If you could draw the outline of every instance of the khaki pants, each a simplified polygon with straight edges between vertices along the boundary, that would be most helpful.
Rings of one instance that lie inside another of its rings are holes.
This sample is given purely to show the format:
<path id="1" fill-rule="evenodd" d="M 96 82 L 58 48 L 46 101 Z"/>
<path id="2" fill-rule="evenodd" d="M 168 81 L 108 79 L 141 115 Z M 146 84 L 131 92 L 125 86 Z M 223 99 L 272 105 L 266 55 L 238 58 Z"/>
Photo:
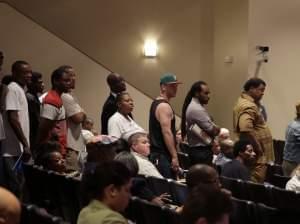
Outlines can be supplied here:
<path id="1" fill-rule="evenodd" d="M 265 180 L 267 168 L 267 165 L 264 163 L 256 163 L 254 167 L 251 170 L 251 181 L 258 183 L 263 183 Z"/>

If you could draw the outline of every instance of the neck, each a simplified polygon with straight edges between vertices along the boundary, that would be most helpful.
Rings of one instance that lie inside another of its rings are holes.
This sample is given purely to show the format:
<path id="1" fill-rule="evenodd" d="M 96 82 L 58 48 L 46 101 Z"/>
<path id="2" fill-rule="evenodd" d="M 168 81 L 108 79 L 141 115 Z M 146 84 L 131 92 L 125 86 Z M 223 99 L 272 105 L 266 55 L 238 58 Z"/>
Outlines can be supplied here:
<path id="1" fill-rule="evenodd" d="M 241 163 L 244 164 L 244 163 L 243 159 L 239 156 L 235 158 L 237 159 L 235 160 L 237 160 Z"/>
<path id="2" fill-rule="evenodd" d="M 159 98 L 165 99 L 165 100 L 169 102 L 170 98 L 168 97 L 166 93 L 162 92 L 160 92 Z"/>

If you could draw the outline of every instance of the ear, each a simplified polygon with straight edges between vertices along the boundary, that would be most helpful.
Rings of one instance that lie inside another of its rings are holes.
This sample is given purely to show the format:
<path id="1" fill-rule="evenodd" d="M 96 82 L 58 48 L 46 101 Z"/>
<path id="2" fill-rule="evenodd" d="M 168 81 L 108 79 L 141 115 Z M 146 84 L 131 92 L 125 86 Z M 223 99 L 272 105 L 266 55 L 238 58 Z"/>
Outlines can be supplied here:
<path id="1" fill-rule="evenodd" d="M 111 197 L 109 198 L 114 197 L 115 197 L 117 193 L 117 188 L 112 184 L 111 184 L 107 186 L 104 191 L 106 196 Z"/>
<path id="2" fill-rule="evenodd" d="M 207 218 L 200 217 L 202 218 L 200 218 L 194 223 L 197 224 L 207 224 L 208 223 L 206 219 Z"/>

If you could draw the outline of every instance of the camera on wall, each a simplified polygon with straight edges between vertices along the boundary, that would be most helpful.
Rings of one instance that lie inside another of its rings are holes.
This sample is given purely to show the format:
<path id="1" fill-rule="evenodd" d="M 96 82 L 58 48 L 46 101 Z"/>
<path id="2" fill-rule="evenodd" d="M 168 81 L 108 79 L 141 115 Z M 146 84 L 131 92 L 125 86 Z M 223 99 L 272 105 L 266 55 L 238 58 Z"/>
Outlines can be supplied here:
<path id="1" fill-rule="evenodd" d="M 260 54 L 262 54 L 262 61 L 266 63 L 268 62 L 268 60 L 267 51 L 268 53 L 270 49 L 269 46 L 262 46 L 258 45 L 257 47 L 256 45 L 256 49 L 260 51 L 259 55 Z"/>

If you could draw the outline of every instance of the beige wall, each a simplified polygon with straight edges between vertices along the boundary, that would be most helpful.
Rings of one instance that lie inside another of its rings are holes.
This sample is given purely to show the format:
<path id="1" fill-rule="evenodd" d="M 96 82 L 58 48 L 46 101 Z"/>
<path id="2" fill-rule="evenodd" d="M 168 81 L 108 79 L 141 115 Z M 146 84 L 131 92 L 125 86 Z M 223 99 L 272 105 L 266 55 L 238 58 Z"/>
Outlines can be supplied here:
<path id="1" fill-rule="evenodd" d="M 259 76 L 267 82 L 267 87 L 264 99 L 264 104 L 266 105 L 269 117 L 269 124 L 275 138 L 284 139 L 284 135 L 287 124 L 295 117 L 295 103 L 300 101 L 299 92 L 300 75 L 299 77 L 300 67 L 299 59 L 300 57 L 300 46 L 299 42 L 300 38 L 300 13 L 300 1 L 296 0 L 288 0 L 284 1 L 276 0 L 251 0 L 249 6 L 249 73 L 253 73 L 255 69 L 256 61 L 260 59 L 255 48 L 256 45 L 266 45 L 270 46 L 269 58 L 269 62 L 262 65 Z"/>
<path id="2" fill-rule="evenodd" d="M 106 85 L 106 77 L 109 71 L 93 61 L 80 52 L 38 25 L 22 15 L 6 4 L 0 2 L 0 26 L 3 31 L 0 36 L 1 49 L 5 53 L 4 70 L 5 74 L 9 73 L 11 64 L 16 60 L 22 59 L 31 63 L 33 70 L 42 72 L 48 89 L 50 86 L 50 74 L 55 68 L 63 64 L 68 64 L 73 65 L 77 72 L 77 81 L 76 94 L 82 107 L 85 109 L 89 116 L 94 119 L 96 127 L 99 128 L 100 118 L 100 111 L 109 91 Z M 128 91 L 133 97 L 136 107 L 134 111 L 134 116 L 137 122 L 146 129 L 148 129 L 148 113 L 150 106 L 152 100 L 131 86 L 127 85 Z"/>
<path id="3" fill-rule="evenodd" d="M 241 86 L 247 77 L 248 57 L 248 1 L 244 0 L 214 0 L 214 22 L 213 26 L 214 32 L 214 41 L 213 74 L 210 80 L 211 98 L 209 107 L 211 112 L 214 117 L 217 124 L 232 129 L 232 109 L 235 102 L 241 91 Z M 230 63 L 224 63 L 225 56 L 232 56 L 234 62 Z"/>
<path id="4" fill-rule="evenodd" d="M 12 5 L 56 35 L 112 70 L 124 75 L 127 81 L 152 97 L 157 96 L 159 91 L 159 78 L 162 73 L 168 71 L 173 72 L 185 83 L 179 88 L 178 96 L 173 102 L 176 112 L 180 114 L 182 104 L 187 90 L 193 82 L 200 78 L 205 79 L 211 75 L 212 69 L 212 20 L 212 0 L 191 0 L 187 1 L 177 0 L 154 0 L 150 1 L 132 0 L 130 2 L 121 0 L 102 1 L 98 0 L 88 1 L 70 0 L 46 0 L 40 1 L 28 0 L 24 1 L 8 0 Z M 142 57 L 142 47 L 144 40 L 147 36 L 157 38 L 159 46 L 159 57 L 155 59 L 146 59 Z"/>

